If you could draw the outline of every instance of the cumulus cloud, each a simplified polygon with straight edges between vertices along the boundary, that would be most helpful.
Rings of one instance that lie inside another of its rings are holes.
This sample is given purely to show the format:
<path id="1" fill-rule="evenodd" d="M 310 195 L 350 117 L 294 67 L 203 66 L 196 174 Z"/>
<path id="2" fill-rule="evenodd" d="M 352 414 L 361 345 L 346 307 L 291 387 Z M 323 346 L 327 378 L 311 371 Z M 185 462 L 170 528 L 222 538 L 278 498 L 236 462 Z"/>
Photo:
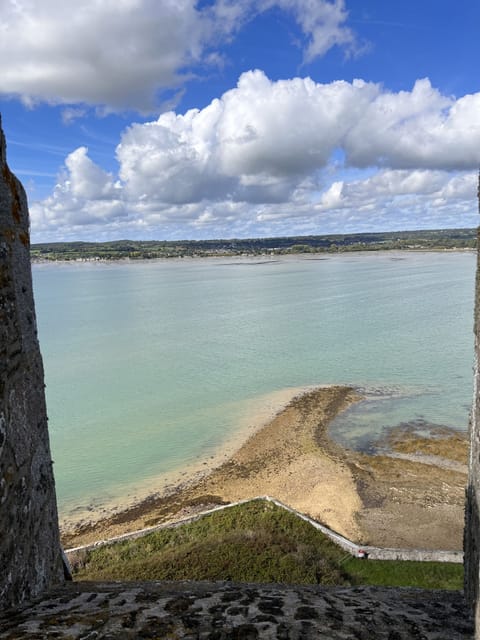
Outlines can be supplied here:
<path id="1" fill-rule="evenodd" d="M 32 229 L 41 233 L 53 228 L 59 228 L 64 227 L 76 229 L 84 227 L 110 224 L 126 217 L 126 204 L 123 199 L 120 185 L 114 183 L 112 175 L 106 172 L 93 162 L 88 156 L 88 148 L 80 147 L 66 157 L 64 170 L 61 174 L 52 195 L 41 202 L 33 203 L 30 208 L 32 224 Z"/>
<path id="2" fill-rule="evenodd" d="M 66 159 L 65 164 L 69 173 L 69 179 L 65 182 L 73 196 L 79 198 L 87 200 L 101 200 L 110 199 L 114 194 L 114 187 L 112 175 L 104 171 L 88 157 L 88 149 L 85 147 L 80 147 L 69 155 Z"/>
<path id="3" fill-rule="evenodd" d="M 361 83 L 336 82 L 329 85 L 318 85 L 308 78 L 271 82 L 262 71 L 252 71 L 242 75 L 236 88 L 226 93 L 202 110 L 191 110 L 182 116 L 172 112 L 161 115 L 156 122 L 132 125 L 124 134 L 117 150 L 121 177 L 131 198 L 145 198 L 173 203 L 226 199 L 253 202 L 281 202 L 287 200 L 300 180 L 326 164 L 332 152 L 347 134 L 353 119 L 358 118 L 378 92 L 378 87 Z"/>
<path id="4" fill-rule="evenodd" d="M 159 108 L 159 95 L 166 90 L 178 89 L 198 64 L 218 64 L 221 58 L 216 48 L 234 35 L 245 23 L 256 15 L 275 6 L 292 12 L 307 38 L 305 56 L 309 60 L 323 54 L 335 45 L 351 49 L 354 43 L 354 35 L 344 24 L 347 18 L 343 0 L 265 0 L 257 3 L 250 0 L 218 0 L 199 9 L 195 0 L 165 0 L 160 3 L 155 0 L 85 0 L 74 6 L 61 0 L 4 0 L 0 5 L 0 58 L 9 62 L 1 67 L 0 94 L 19 97 L 26 103 L 77 104 L 99 105 L 112 110 L 134 109 L 147 113 Z"/>
<path id="5" fill-rule="evenodd" d="M 117 150 L 121 178 L 131 199 L 140 198 L 177 204 L 205 200 L 229 200 L 255 202 L 280 202 L 288 200 L 301 182 L 325 167 L 336 150 L 344 150 L 347 165 L 362 168 L 375 166 L 392 168 L 461 170 L 472 169 L 480 163 L 480 132 L 475 105 L 480 109 L 480 94 L 454 99 L 442 95 L 425 80 L 418 81 L 410 92 L 391 93 L 376 84 L 361 81 L 318 84 L 307 78 L 272 82 L 259 70 L 242 74 L 236 88 L 229 91 L 202 110 L 190 110 L 185 114 L 165 113 L 153 122 L 132 125 L 123 135 Z M 408 180 L 421 180 L 418 172 Z"/>
<path id="6" fill-rule="evenodd" d="M 478 115 L 480 108 L 480 93 L 465 96 L 457 100 L 443 95 L 432 87 L 428 79 L 417 80 L 411 92 L 403 91 L 398 93 L 380 92 L 370 103 L 360 119 L 353 124 L 345 141 L 344 148 L 351 164 L 358 166 L 367 166 L 374 164 L 404 168 L 415 166 L 428 168 L 467 169 L 478 165 L 480 158 L 479 150 L 480 130 Z"/>
<path id="7" fill-rule="evenodd" d="M 358 180 L 334 182 L 331 186 L 322 193 L 316 206 L 320 209 L 329 210 L 341 208 L 360 208 L 379 203 L 387 204 L 398 203 L 407 196 L 414 196 L 419 201 L 434 198 L 437 202 L 441 199 L 446 202 L 461 201 L 471 201 L 476 188 L 477 178 L 476 172 L 463 173 L 452 176 L 446 171 L 416 170 L 381 170 L 372 176 Z"/>
<path id="8" fill-rule="evenodd" d="M 456 99 L 439 93 L 426 79 L 417 81 L 411 91 L 391 92 L 376 84 L 357 81 L 320 84 L 306 78 L 272 82 L 259 70 L 242 74 L 236 87 L 200 110 L 194 109 L 183 114 L 165 113 L 154 121 L 127 127 L 117 148 L 118 179 L 94 164 L 83 146 L 67 156 L 64 174 L 54 195 L 42 204 L 44 221 L 54 211 L 56 220 L 62 211 L 68 219 L 94 224 L 99 221 L 117 221 L 128 212 L 125 222 L 165 235 L 167 229 L 184 229 L 182 236 L 188 235 L 185 225 L 191 225 L 191 234 L 209 231 L 213 236 L 283 233 L 283 224 L 294 219 L 298 229 L 310 233 L 332 230 L 327 221 L 337 216 L 337 228 L 390 227 L 395 223 L 406 227 L 467 226 L 471 223 L 455 223 L 455 213 L 473 215 L 476 173 L 480 160 L 480 129 L 477 121 L 480 93 Z"/>
<path id="9" fill-rule="evenodd" d="M 160 12 L 158 3 L 153 0 L 106 0 L 99 2 L 88 0 L 73 7 L 61 0 L 8 0 L 1 5 L 0 56 L 10 64 L 3 66 L 0 88 L 3 94 L 21 95 L 26 102 L 45 101 L 53 103 L 76 103 L 103 104 L 119 109 L 132 107 L 147 110 L 156 104 L 156 92 L 162 88 L 176 86 L 180 80 L 179 69 L 200 56 L 203 33 L 203 25 L 192 0 L 163 1 Z"/>

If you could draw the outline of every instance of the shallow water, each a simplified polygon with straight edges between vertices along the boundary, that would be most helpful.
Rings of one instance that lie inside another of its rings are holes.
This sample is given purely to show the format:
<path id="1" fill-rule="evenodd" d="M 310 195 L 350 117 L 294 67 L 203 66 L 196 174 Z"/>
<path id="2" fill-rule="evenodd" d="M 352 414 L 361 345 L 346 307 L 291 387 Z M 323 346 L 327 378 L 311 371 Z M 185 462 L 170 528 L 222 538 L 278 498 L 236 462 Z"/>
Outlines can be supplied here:
<path id="1" fill-rule="evenodd" d="M 185 468 L 209 458 L 237 430 L 257 398 L 285 388 L 322 384 L 350 384 L 363 387 L 370 399 L 352 408 L 331 426 L 334 437 L 363 449 L 383 428 L 418 419 L 466 430 L 472 391 L 474 253 L 414 253 L 343 254 L 323 259 L 294 258 L 264 259 L 217 259 L 107 264 L 94 263 L 34 265 L 34 282 L 40 338 L 46 373 L 50 429 L 59 504 L 62 515 L 84 505 L 99 505 L 168 471 Z"/>

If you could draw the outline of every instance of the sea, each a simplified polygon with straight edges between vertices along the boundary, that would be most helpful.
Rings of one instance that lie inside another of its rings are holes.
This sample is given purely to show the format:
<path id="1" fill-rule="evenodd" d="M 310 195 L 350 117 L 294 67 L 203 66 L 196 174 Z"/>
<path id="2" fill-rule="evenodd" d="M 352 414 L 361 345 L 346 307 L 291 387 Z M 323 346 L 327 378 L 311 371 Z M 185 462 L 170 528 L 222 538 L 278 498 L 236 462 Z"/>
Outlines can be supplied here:
<path id="1" fill-rule="evenodd" d="M 205 467 L 230 442 L 234 442 L 247 422 L 280 392 L 330 384 L 353 385 L 367 398 L 338 417 L 331 426 L 331 436 L 347 446 L 368 450 L 380 435 L 401 424 L 442 425 L 462 431 L 467 429 L 472 396 L 474 274 L 476 261 L 474 252 L 364 252 L 351 254 L 189 259 L 107 263 L 99 262 L 33 264 L 33 275 L 39 336 L 44 361 L 50 435 L 60 517 L 86 513 L 100 514 L 111 506 L 155 490 L 161 478 L 184 477 L 191 469 Z"/>

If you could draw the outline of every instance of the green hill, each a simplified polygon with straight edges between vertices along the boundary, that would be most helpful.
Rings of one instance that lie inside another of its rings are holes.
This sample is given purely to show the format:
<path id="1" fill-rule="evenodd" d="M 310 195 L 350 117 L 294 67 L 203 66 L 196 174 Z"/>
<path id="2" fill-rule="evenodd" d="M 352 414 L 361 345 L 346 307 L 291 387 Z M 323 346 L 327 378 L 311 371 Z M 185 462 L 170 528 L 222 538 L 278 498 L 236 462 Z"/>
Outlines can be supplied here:
<path id="1" fill-rule="evenodd" d="M 436 230 L 384 232 L 349 234 L 321 235 L 242 239 L 220 239 L 202 240 L 156 241 L 123 240 L 99 243 L 91 242 L 65 242 L 34 244 L 31 247 L 31 256 L 33 261 L 78 260 L 93 260 L 146 259 L 192 257 L 254 255 L 274 255 L 308 253 L 333 253 L 355 251 L 398 250 L 454 250 L 475 248 L 477 234 L 476 229 L 442 229 Z"/>

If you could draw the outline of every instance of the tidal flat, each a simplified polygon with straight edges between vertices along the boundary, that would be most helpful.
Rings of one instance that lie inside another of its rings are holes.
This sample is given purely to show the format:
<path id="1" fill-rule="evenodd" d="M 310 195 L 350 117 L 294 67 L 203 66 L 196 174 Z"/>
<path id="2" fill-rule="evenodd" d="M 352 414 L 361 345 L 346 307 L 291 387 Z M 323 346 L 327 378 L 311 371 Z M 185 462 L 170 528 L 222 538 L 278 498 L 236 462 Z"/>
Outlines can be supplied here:
<path id="1" fill-rule="evenodd" d="M 426 437 L 408 429 L 391 432 L 388 442 L 381 442 L 382 453 L 370 455 L 343 447 L 329 436 L 329 425 L 334 418 L 351 405 L 362 401 L 362 396 L 352 387 L 332 386 L 308 390 L 296 396 L 261 428 L 251 435 L 238 450 L 220 465 L 187 482 L 181 483 L 166 495 L 153 495 L 130 508 L 95 522 L 85 522 L 63 532 L 63 544 L 69 548 L 157 524 L 176 521 L 219 505 L 264 495 L 272 496 L 357 542 L 374 546 L 455 550 L 462 549 L 464 494 L 468 445 L 466 434 L 444 429 Z"/>

